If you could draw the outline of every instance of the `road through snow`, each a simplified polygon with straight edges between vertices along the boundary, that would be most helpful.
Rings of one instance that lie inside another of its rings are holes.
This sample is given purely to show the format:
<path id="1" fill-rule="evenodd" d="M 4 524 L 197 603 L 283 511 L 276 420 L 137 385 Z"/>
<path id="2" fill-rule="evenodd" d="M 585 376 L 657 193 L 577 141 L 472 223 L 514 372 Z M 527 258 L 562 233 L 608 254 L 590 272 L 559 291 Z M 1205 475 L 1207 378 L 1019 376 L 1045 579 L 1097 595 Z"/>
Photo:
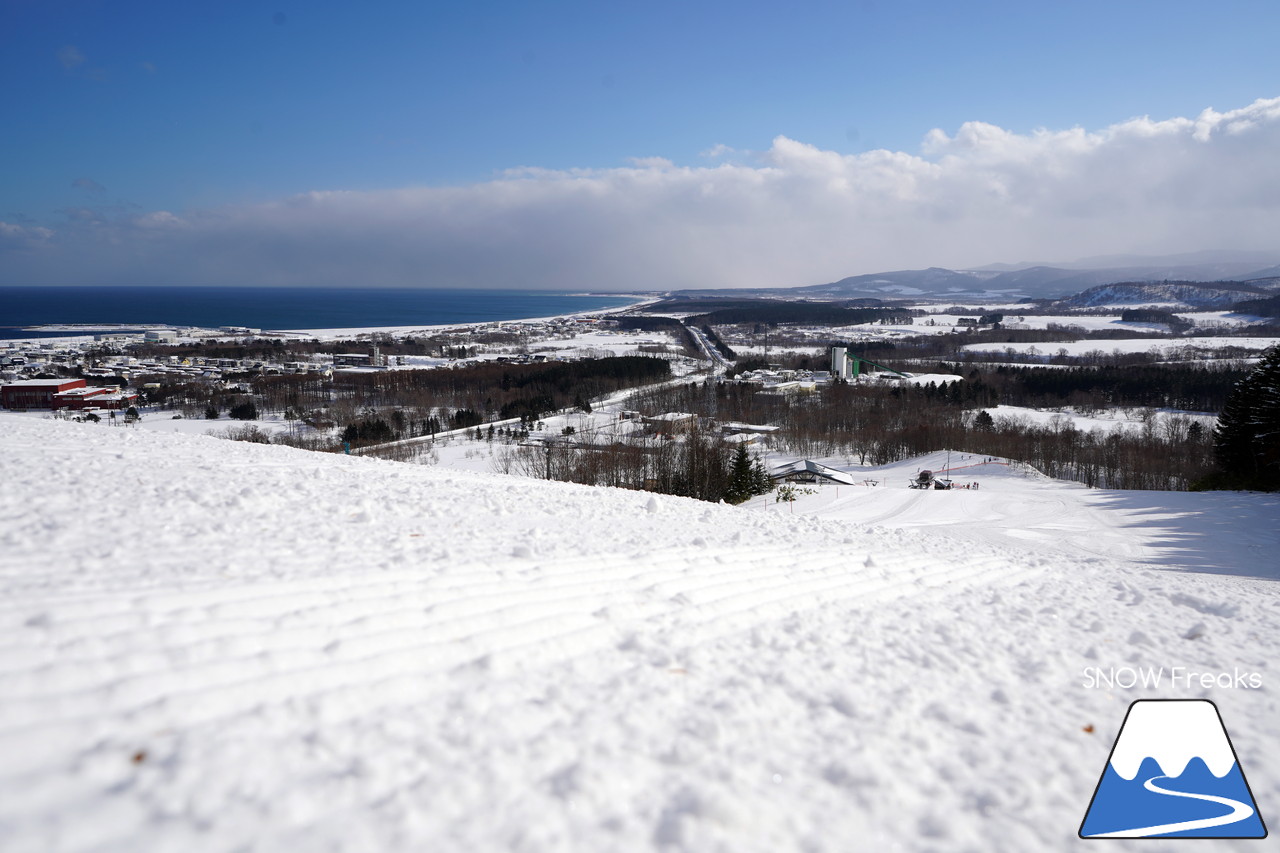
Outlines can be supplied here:
<path id="1" fill-rule="evenodd" d="M 1164 495 L 1164 509 L 1007 470 L 975 492 L 909 493 L 904 483 L 917 461 L 880 474 L 886 486 L 803 496 L 792 509 L 760 499 L 744 507 L 121 428 L 14 418 L 0 436 L 0 833 L 7 851 L 373 850 L 1032 850 L 1069 848 L 1132 691 L 1083 687 L 1086 666 L 1183 665 L 1203 672 L 1239 667 L 1263 673 L 1263 689 L 1214 691 L 1262 810 L 1280 799 L 1280 725 L 1270 668 L 1280 652 L 1280 596 L 1254 553 L 1278 547 L 1276 500 L 1264 496 Z M 1184 686 L 1161 695 L 1201 695 Z"/>

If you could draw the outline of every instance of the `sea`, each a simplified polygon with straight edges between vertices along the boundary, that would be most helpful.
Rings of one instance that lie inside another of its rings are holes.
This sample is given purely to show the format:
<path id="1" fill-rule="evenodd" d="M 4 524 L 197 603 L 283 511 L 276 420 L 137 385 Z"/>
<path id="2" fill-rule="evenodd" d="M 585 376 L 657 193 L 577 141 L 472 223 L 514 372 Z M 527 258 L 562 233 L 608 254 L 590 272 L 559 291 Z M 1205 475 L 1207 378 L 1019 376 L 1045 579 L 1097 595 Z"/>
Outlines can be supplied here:
<path id="1" fill-rule="evenodd" d="M 0 339 L 59 337 L 91 333 L 95 327 L 125 332 L 131 323 L 141 326 L 167 325 L 201 327 L 241 326 L 264 330 L 316 329 L 432 325 L 524 319 L 621 307 L 636 302 L 636 297 L 533 290 L 474 290 L 450 289 L 200 287 L 70 286 L 62 287 L 0 287 Z M 58 324 L 86 327 L 72 331 L 29 331 L 30 327 Z"/>

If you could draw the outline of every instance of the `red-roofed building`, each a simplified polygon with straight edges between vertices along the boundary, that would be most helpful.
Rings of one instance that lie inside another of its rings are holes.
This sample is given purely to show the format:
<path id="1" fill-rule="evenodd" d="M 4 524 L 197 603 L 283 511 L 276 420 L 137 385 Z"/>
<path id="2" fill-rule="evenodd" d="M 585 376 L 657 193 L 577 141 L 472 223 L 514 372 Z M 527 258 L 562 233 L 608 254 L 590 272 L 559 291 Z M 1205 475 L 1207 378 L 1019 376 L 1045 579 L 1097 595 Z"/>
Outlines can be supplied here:
<path id="1" fill-rule="evenodd" d="M 111 409 L 122 409 L 136 401 L 138 396 L 131 392 L 126 392 L 116 387 L 86 387 L 72 389 L 54 395 L 52 405 L 54 409 L 84 410 L 88 408 Z"/>
<path id="2" fill-rule="evenodd" d="M 15 381 L 0 387 L 0 404 L 7 409 L 54 409 L 53 400 L 57 394 L 86 386 L 86 382 L 82 377 L 72 379 L 40 379 Z"/>
<path id="3" fill-rule="evenodd" d="M 138 398 L 137 394 L 114 387 L 88 387 L 84 378 L 70 379 L 45 379 L 17 381 L 0 387 L 0 403 L 7 409 L 61 409 L 82 410 L 87 408 L 122 409 L 134 404 Z"/>

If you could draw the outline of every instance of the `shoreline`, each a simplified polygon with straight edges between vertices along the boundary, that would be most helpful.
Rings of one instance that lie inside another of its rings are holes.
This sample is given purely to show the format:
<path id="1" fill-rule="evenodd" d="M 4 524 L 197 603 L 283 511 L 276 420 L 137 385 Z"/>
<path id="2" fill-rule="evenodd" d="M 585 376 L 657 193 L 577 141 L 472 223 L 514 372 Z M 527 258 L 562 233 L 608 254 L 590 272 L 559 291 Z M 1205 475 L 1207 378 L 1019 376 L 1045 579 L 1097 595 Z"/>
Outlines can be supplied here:
<path id="1" fill-rule="evenodd" d="M 262 337 L 269 331 L 273 334 L 286 334 L 331 339 L 345 335 L 400 334 L 423 332 L 435 332 L 475 328 L 485 326 L 549 322 L 557 319 L 607 315 L 633 310 L 639 306 L 656 303 L 663 297 L 622 294 L 618 296 L 637 300 L 630 304 L 595 310 L 586 310 L 538 317 L 462 322 L 422 325 L 403 325 L 376 327 L 356 327 L 317 329 L 295 329 L 263 330 Z"/>
<path id="2" fill-rule="evenodd" d="M 384 334 L 399 335 L 473 329 L 486 326 L 549 322 L 556 319 L 607 315 L 625 312 L 660 301 L 661 296 L 630 293 L 600 294 L 611 299 L 623 298 L 634 300 L 626 305 L 576 311 L 542 316 L 455 322 L 435 324 L 412 324 L 317 328 L 263 329 L 251 336 L 224 332 L 209 327 L 139 323 L 72 324 L 68 323 L 37 324 L 22 327 L 24 331 L 69 332 L 65 335 L 25 338 L 0 338 L 0 348 L 40 345 L 70 345 L 90 343 L 96 334 L 124 334 L 169 329 L 207 340 L 216 340 L 286 336 L 291 338 L 328 340 Z M 575 293 L 565 295 L 586 296 L 591 294 Z"/>

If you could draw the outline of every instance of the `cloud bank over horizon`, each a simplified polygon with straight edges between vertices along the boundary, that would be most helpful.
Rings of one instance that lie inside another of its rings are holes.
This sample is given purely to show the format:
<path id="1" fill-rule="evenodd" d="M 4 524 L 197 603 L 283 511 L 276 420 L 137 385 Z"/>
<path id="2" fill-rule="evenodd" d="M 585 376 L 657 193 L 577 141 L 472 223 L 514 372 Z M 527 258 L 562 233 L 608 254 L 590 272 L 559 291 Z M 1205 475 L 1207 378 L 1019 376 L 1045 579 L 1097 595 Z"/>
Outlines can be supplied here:
<path id="1" fill-rule="evenodd" d="M 1094 132 L 1078 128 L 1018 134 L 984 122 L 967 122 L 952 134 L 931 130 L 918 154 L 883 150 L 843 155 L 779 135 L 767 151 L 744 154 L 719 143 L 708 149 L 704 166 L 679 166 L 659 158 L 642 158 L 620 168 L 568 170 L 517 169 L 469 186 L 311 192 L 268 203 L 186 211 L 74 208 L 58 223 L 0 222 L 0 284 L 348 285 L 354 286 L 501 287 L 611 290 L 804 285 L 875 271 L 936 266 L 961 268 L 999 261 L 1058 260 L 1112 253 L 1158 254 L 1203 249 L 1270 249 L 1280 224 L 1280 97 L 1226 112 L 1206 110 L 1195 118 L 1133 119 Z"/>

